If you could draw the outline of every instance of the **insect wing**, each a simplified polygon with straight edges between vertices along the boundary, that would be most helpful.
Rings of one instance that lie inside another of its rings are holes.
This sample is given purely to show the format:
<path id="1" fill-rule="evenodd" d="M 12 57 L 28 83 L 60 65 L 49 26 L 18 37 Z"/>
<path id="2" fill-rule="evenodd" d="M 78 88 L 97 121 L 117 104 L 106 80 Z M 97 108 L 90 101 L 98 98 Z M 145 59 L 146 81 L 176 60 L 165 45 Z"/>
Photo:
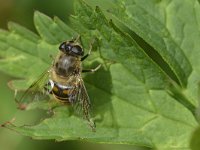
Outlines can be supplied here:
<path id="1" fill-rule="evenodd" d="M 88 121 L 89 125 L 92 129 L 93 130 L 95 130 L 95 125 L 93 121 L 92 122 L 90 113 L 91 111 L 91 106 L 90 99 L 89 97 L 83 81 L 80 77 L 78 80 L 79 80 L 77 88 L 75 88 L 74 96 L 75 98 L 74 103 L 73 105 L 75 109 L 78 114 L 81 114 L 84 118 L 85 119 Z"/>
<path id="2" fill-rule="evenodd" d="M 83 115 L 85 118 L 85 119 L 89 121 L 90 117 L 90 109 L 91 105 L 90 100 L 88 95 L 84 84 L 82 80 L 81 79 L 80 83 L 78 99 L 78 103 L 81 104 L 81 108 L 82 108 Z"/>
<path id="3" fill-rule="evenodd" d="M 45 100 L 49 98 L 49 96 L 47 91 L 49 84 L 48 86 L 49 73 L 48 71 L 44 72 L 39 78 L 39 79 L 32 83 L 30 87 L 23 93 L 18 97 L 20 98 L 15 97 L 15 101 L 17 102 L 19 106 L 17 106 L 21 109 L 25 109 L 26 105 L 32 102 L 32 101 L 39 100 Z"/>

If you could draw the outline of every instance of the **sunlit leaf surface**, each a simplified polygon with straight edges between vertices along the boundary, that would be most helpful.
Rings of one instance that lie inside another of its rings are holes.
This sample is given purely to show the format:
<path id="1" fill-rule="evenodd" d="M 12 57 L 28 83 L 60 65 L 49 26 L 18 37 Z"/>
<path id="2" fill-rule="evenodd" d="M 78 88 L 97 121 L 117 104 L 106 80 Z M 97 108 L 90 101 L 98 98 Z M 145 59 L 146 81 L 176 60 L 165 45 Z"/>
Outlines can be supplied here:
<path id="1" fill-rule="evenodd" d="M 116 1 L 115 9 L 108 11 L 114 19 L 114 22 L 106 18 L 99 7 L 93 8 L 88 6 L 85 2 L 79 1 L 75 2 L 75 15 L 71 17 L 71 26 L 67 25 L 57 18 L 52 19 L 39 12 L 35 12 L 34 19 L 35 26 L 38 32 L 38 35 L 14 23 L 9 23 L 9 31 L 0 30 L 0 70 L 8 74 L 21 79 L 10 82 L 10 87 L 18 89 L 23 89 L 27 87 L 44 71 L 51 65 L 52 61 L 51 55 L 55 56 L 57 54 L 59 45 L 62 41 L 71 39 L 74 36 L 81 35 L 85 52 L 87 52 L 90 43 L 94 41 L 94 49 L 91 55 L 84 63 L 84 68 L 93 68 L 101 62 L 102 68 L 93 74 L 88 74 L 83 76 L 91 101 L 92 105 L 93 118 L 96 123 L 96 132 L 92 132 L 87 123 L 81 118 L 74 115 L 69 106 L 60 106 L 53 110 L 54 115 L 41 121 L 37 125 L 27 126 L 16 126 L 11 124 L 6 126 L 19 132 L 24 135 L 37 139 L 54 139 L 59 141 L 66 140 L 84 140 L 109 143 L 124 143 L 137 145 L 159 149 L 189 149 L 190 136 L 198 124 L 197 122 L 198 116 L 195 115 L 195 109 L 198 105 L 198 83 L 200 80 L 200 67 L 199 55 L 200 43 L 199 2 L 194 0 L 175 1 L 160 1 L 129 0 L 131 1 Z M 116 25 L 115 21 L 120 22 L 130 30 L 135 33 L 148 45 L 147 50 L 127 33 Z M 147 54 L 148 47 L 152 48 L 168 67 L 171 73 Z M 49 109 L 54 102 L 36 102 L 29 105 L 28 109 L 40 108 L 43 109 Z"/>

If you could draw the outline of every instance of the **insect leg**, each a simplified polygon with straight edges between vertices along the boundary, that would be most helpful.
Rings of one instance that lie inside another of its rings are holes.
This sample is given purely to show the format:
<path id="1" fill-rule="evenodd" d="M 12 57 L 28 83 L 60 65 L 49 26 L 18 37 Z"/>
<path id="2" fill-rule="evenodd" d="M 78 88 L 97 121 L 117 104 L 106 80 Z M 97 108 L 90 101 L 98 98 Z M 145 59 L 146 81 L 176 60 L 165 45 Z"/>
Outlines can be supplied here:
<path id="1" fill-rule="evenodd" d="M 85 60 L 91 53 L 91 51 L 93 47 L 92 44 L 94 43 L 93 41 L 90 45 L 90 48 L 87 54 L 81 58 L 81 61 Z"/>
<path id="2" fill-rule="evenodd" d="M 72 41 L 76 42 L 75 43 L 79 41 L 81 41 L 81 37 L 79 33 L 77 36 L 78 37 L 72 37 Z"/>
<path id="3" fill-rule="evenodd" d="M 94 72 L 98 70 L 101 66 L 101 64 L 99 64 L 96 68 L 92 69 L 84 69 L 83 68 L 82 73 L 89 72 Z"/>

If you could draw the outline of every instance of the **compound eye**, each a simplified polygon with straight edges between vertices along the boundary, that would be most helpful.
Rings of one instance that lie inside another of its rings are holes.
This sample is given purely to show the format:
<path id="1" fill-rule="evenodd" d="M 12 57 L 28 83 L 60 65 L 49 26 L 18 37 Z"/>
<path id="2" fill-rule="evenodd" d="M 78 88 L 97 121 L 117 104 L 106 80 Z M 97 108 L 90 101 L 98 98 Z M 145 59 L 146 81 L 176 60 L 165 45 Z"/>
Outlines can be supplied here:
<path id="1" fill-rule="evenodd" d="M 65 53 L 69 52 L 70 51 L 72 46 L 65 42 L 64 41 L 61 45 L 60 43 L 59 50 L 60 50 Z"/>
<path id="2" fill-rule="evenodd" d="M 71 51 L 77 55 L 81 55 L 80 56 L 84 55 L 83 49 L 78 45 L 74 45 L 71 50 Z"/>
<path id="3" fill-rule="evenodd" d="M 60 43 L 59 50 L 62 50 L 62 52 L 65 48 L 66 42 L 63 42 L 61 45 Z"/>

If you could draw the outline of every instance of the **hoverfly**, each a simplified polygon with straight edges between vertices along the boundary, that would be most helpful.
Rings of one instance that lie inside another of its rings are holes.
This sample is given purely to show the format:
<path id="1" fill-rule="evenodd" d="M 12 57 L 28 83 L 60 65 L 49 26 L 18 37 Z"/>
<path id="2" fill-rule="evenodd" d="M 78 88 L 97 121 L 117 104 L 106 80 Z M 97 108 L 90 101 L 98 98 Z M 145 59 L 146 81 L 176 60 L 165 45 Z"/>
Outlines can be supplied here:
<path id="1" fill-rule="evenodd" d="M 20 109 L 25 109 L 26 105 L 23 104 L 29 103 L 35 100 L 40 100 L 49 98 L 50 96 L 62 103 L 67 104 L 71 104 L 75 108 L 79 108 L 82 112 L 84 118 L 88 121 L 93 130 L 95 127 L 94 122 L 91 123 L 90 114 L 90 109 L 91 103 L 85 87 L 81 76 L 81 72 L 94 72 L 99 69 L 101 65 L 98 66 L 94 69 L 90 69 L 84 70 L 81 66 L 82 62 L 89 56 L 92 48 L 91 46 L 88 54 L 84 55 L 84 51 L 82 46 L 78 41 L 80 36 L 74 40 L 66 41 L 60 44 L 59 49 L 59 53 L 56 58 L 55 58 L 51 67 L 39 77 L 39 79 L 32 84 L 23 94 L 20 98 L 16 100 L 19 105 Z"/>

